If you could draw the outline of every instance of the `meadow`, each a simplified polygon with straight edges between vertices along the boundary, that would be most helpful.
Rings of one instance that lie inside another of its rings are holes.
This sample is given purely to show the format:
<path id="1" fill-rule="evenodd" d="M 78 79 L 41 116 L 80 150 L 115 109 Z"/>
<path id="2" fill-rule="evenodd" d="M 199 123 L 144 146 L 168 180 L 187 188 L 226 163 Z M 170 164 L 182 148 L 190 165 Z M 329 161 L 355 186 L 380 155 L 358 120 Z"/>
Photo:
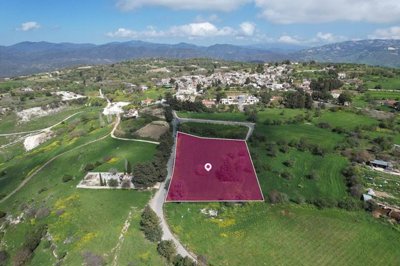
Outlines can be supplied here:
<path id="1" fill-rule="evenodd" d="M 111 167 L 124 172 L 125 160 L 129 161 L 134 165 L 139 162 L 151 160 L 155 150 L 155 145 L 140 143 L 125 142 L 112 139 L 109 137 L 104 140 L 93 144 L 83 149 L 76 149 L 55 160 L 35 176 L 16 194 L 8 200 L 0 205 L 0 209 L 16 216 L 28 208 L 33 209 L 48 209 L 50 213 L 47 217 L 42 218 L 28 217 L 22 223 L 8 227 L 3 239 L 8 245 L 8 251 L 13 257 L 24 241 L 25 234 L 37 224 L 48 224 L 48 231 L 52 238 L 52 244 L 56 246 L 56 254 L 64 254 L 63 265 L 82 265 L 85 252 L 90 252 L 103 258 L 106 262 L 111 263 L 116 255 L 118 265 L 126 265 L 130 263 L 142 265 L 164 265 L 156 250 L 156 246 L 145 239 L 139 228 L 139 223 L 141 211 L 150 198 L 151 192 L 111 190 L 101 191 L 76 189 L 76 186 L 85 174 L 84 168 L 87 163 L 102 162 L 94 171 L 108 171 Z M 55 259 L 45 241 L 43 241 L 35 252 L 31 265 L 48 265 L 54 263 Z M 125 236 L 125 240 L 121 243 L 119 249 L 115 249 L 122 228 L 126 219 L 132 224 Z M 62 176 L 69 175 L 73 177 L 72 181 L 66 183 L 62 182 Z M 132 211 L 132 217 L 128 219 L 128 213 Z"/>
<path id="2" fill-rule="evenodd" d="M 91 108 L 87 108 L 76 106 L 70 106 L 65 108 L 61 111 L 51 115 L 47 116 L 34 118 L 27 122 L 20 122 L 19 119 L 15 113 L 10 114 L 2 118 L 0 125 L 0 134 L 12 133 L 19 132 L 36 130 L 43 129 L 47 127 L 51 126 L 63 120 L 71 115 L 81 111 L 83 112 L 88 110 L 92 110 Z"/>
<path id="3" fill-rule="evenodd" d="M 232 139 L 245 139 L 249 128 L 242 126 L 235 126 L 219 124 L 197 123 L 192 122 L 188 122 L 180 125 L 178 129 L 179 131 L 190 134 L 203 137 L 223 138 Z"/>
<path id="4" fill-rule="evenodd" d="M 354 212 L 336 208 L 338 202 L 359 201 L 351 199 L 342 171 L 350 164 L 347 158 L 342 155 L 335 149 L 349 138 L 346 134 L 333 132 L 332 128 L 338 127 L 347 130 L 354 130 L 358 127 L 364 128 L 363 133 L 370 139 L 379 135 L 388 136 L 399 136 L 392 129 L 383 130 L 378 127 L 379 121 L 365 114 L 355 112 L 322 110 L 318 115 L 302 110 L 280 109 L 267 109 L 258 111 L 258 119 L 253 138 L 248 142 L 263 193 L 268 202 L 270 196 L 275 191 L 285 195 L 283 202 L 287 201 L 296 203 L 282 203 L 275 205 L 267 203 L 251 203 L 239 205 L 211 203 L 207 204 L 178 204 L 168 203 L 165 207 L 169 223 L 173 231 L 188 247 L 212 265 L 395 265 L 399 264 L 400 246 L 397 240 L 400 236 L 400 229 L 398 225 L 391 225 L 383 220 L 376 220 L 368 213 L 356 207 Z M 179 113 L 186 117 L 245 121 L 244 114 L 221 113 L 209 114 Z M 307 148 L 302 151 L 296 146 L 300 141 L 323 149 L 323 155 L 315 154 Z M 200 212 L 204 209 L 218 210 L 218 217 L 212 218 Z M 305 202 L 323 202 L 324 206 L 320 209 Z M 293 122 L 299 115 L 309 119 Z M 329 124 L 329 128 L 320 128 L 320 123 Z M 361 145 L 368 145 L 367 140 L 362 140 Z"/>
<path id="5" fill-rule="evenodd" d="M 221 204 L 194 204 L 184 203 L 180 204 L 168 203 L 165 207 L 169 223 L 172 229 L 187 246 L 196 253 L 201 255 L 212 265 L 334 265 L 399 265 L 400 245 L 398 241 L 400 234 L 399 230 L 374 219 L 368 214 L 362 211 L 349 212 L 336 209 L 318 210 L 311 206 L 305 205 L 287 205 L 283 204 L 275 206 L 263 203 L 255 203 L 227 207 Z M 202 208 L 219 210 L 218 218 L 211 218 L 199 212 Z"/>

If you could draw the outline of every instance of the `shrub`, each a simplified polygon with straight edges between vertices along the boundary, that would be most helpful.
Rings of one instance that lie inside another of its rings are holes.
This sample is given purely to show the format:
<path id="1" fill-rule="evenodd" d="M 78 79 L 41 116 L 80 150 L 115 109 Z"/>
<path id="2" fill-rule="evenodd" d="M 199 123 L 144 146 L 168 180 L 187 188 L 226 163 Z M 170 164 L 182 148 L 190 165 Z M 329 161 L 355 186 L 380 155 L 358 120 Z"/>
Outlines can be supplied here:
<path id="1" fill-rule="evenodd" d="M 85 165 L 84 170 L 88 172 L 88 171 L 92 171 L 95 167 L 92 163 L 89 163 Z"/>
<path id="2" fill-rule="evenodd" d="M 50 214 L 50 209 L 46 207 L 42 207 L 38 209 L 35 215 L 36 220 L 37 219 L 41 219 L 49 216 Z"/>
<path id="3" fill-rule="evenodd" d="M 280 176 L 285 179 L 289 180 L 293 177 L 292 176 L 288 171 L 285 171 L 281 173 Z"/>
<path id="4" fill-rule="evenodd" d="M 350 193 L 353 197 L 358 198 L 360 198 L 363 193 L 364 190 L 362 185 L 361 184 L 357 184 L 350 187 Z"/>
<path id="5" fill-rule="evenodd" d="M 33 252 L 37 247 L 39 245 L 42 238 L 46 233 L 47 231 L 47 225 L 43 224 L 36 227 L 35 229 L 28 233 L 28 235 L 27 235 L 23 246 Z"/>
<path id="6" fill-rule="evenodd" d="M 22 266 L 24 265 L 30 260 L 32 253 L 28 248 L 22 248 L 17 251 L 13 259 L 13 265 L 16 266 Z"/>
<path id="7" fill-rule="evenodd" d="M 65 183 L 66 183 L 72 180 L 74 178 L 70 175 L 65 175 L 62 177 L 62 181 Z"/>
<path id="8" fill-rule="evenodd" d="M 40 194 L 48 190 L 48 188 L 46 187 L 41 188 L 38 192 L 38 194 Z"/>
<path id="9" fill-rule="evenodd" d="M 172 240 L 163 240 L 158 244 L 157 249 L 158 253 L 169 261 L 172 261 L 174 257 L 176 254 L 176 249 L 175 245 Z"/>
<path id="10" fill-rule="evenodd" d="M 100 266 L 105 265 L 105 262 L 103 258 L 99 255 L 97 255 L 91 252 L 87 251 L 82 254 L 82 256 L 86 266 Z"/>
<path id="11" fill-rule="evenodd" d="M 322 156 L 326 155 L 325 154 L 325 150 L 317 145 L 313 146 L 315 147 L 312 147 L 311 151 L 313 155 Z"/>
<path id="12" fill-rule="evenodd" d="M 112 188 L 118 187 L 119 183 L 117 179 L 109 179 L 108 182 L 107 181 L 109 187 L 114 187 Z"/>
<path id="13" fill-rule="evenodd" d="M 9 261 L 9 256 L 8 252 L 4 250 L 0 250 L 0 266 L 3 266 L 7 265 L 8 259 Z"/>
<path id="14" fill-rule="evenodd" d="M 279 151 L 283 153 L 287 153 L 289 151 L 289 147 L 286 145 L 281 146 L 279 147 Z"/>
<path id="15" fill-rule="evenodd" d="M 302 204 L 306 203 L 306 200 L 302 195 L 298 195 L 293 198 L 292 199 L 293 202 L 297 204 Z"/>
<path id="16" fill-rule="evenodd" d="M 6 216 L 6 212 L 2 211 L 0 211 L 0 219 L 5 217 Z"/>
<path id="17" fill-rule="evenodd" d="M 127 189 L 131 188 L 131 180 L 123 180 L 121 186 L 122 188 Z"/>
<path id="18" fill-rule="evenodd" d="M 161 240 L 162 232 L 162 230 L 160 225 L 160 221 L 158 217 L 152 209 L 147 205 L 144 210 L 141 216 L 141 220 L 140 225 L 141 225 L 141 229 L 144 233 L 146 238 L 151 241 L 153 242 L 157 242 Z"/>
<path id="19" fill-rule="evenodd" d="M 287 160 L 283 162 L 283 166 L 284 164 L 285 166 L 291 168 L 289 167 L 293 167 L 294 163 L 292 160 Z"/>
<path id="20" fill-rule="evenodd" d="M 272 190 L 268 195 L 269 200 L 272 204 L 288 202 L 288 196 L 285 194 L 275 190 Z"/>
<path id="21" fill-rule="evenodd" d="M 311 173 L 306 176 L 307 178 L 311 180 L 315 180 L 319 179 L 319 176 L 317 172 L 316 171 L 312 171 Z"/>
<path id="22" fill-rule="evenodd" d="M 273 143 L 268 143 L 266 146 L 266 155 L 272 157 L 276 157 L 277 153 L 277 146 Z"/>
<path id="23" fill-rule="evenodd" d="M 354 211 L 359 210 L 361 206 L 361 202 L 357 199 L 351 198 L 347 198 L 343 200 L 342 199 L 339 203 L 338 201 L 338 207 L 344 209 L 348 211 Z"/>
<path id="24" fill-rule="evenodd" d="M 195 262 L 188 257 L 182 257 L 182 256 L 178 254 L 174 259 L 173 261 L 173 265 L 176 266 L 196 266 Z"/>
<path id="25" fill-rule="evenodd" d="M 43 224 L 36 227 L 32 230 L 25 236 L 25 240 L 23 245 L 22 245 L 21 249 L 19 249 L 14 257 L 14 265 L 17 266 L 21 266 L 26 264 L 30 259 L 32 255 L 35 250 L 39 245 L 43 236 L 46 234 L 47 230 L 47 225 Z"/>
<path id="26" fill-rule="evenodd" d="M 316 199 L 313 201 L 312 202 L 316 207 L 320 209 L 327 208 L 331 208 L 337 206 L 337 202 L 335 200 L 331 199 L 319 198 L 320 199 Z"/>

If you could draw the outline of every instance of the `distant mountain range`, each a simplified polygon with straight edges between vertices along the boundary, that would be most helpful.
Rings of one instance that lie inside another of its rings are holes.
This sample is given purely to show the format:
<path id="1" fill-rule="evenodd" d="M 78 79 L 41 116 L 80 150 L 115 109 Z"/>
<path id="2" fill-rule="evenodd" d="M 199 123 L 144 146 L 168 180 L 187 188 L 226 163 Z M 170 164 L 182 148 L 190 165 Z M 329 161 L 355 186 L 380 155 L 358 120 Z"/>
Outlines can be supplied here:
<path id="1" fill-rule="evenodd" d="M 320 47 L 310 48 L 291 54 L 292 58 L 294 58 L 303 61 L 313 60 L 321 62 L 348 63 L 353 63 L 373 65 L 392 67 L 400 67 L 400 40 L 361 40 L 359 41 L 350 41 L 326 45 Z"/>
<path id="2" fill-rule="evenodd" d="M 161 44 L 138 41 L 120 42 L 107 43 L 102 45 L 86 44 L 60 43 L 36 42 L 24 42 L 9 46 L 0 46 L 0 77 L 6 77 L 31 74 L 40 72 L 49 71 L 72 66 L 102 64 L 112 63 L 130 59 L 149 58 L 175 58 L 179 59 L 196 58 L 211 58 L 223 60 L 264 62 L 280 61 L 286 59 L 302 61 L 314 60 L 324 62 L 337 62 L 360 63 L 385 66 L 400 67 L 399 51 L 400 47 L 400 40 L 365 40 L 361 41 L 352 41 L 327 45 L 314 48 L 308 48 L 298 51 L 299 47 L 290 47 L 284 46 L 275 48 L 271 46 L 239 46 L 224 44 L 218 44 L 206 47 L 184 43 L 174 44 Z"/>

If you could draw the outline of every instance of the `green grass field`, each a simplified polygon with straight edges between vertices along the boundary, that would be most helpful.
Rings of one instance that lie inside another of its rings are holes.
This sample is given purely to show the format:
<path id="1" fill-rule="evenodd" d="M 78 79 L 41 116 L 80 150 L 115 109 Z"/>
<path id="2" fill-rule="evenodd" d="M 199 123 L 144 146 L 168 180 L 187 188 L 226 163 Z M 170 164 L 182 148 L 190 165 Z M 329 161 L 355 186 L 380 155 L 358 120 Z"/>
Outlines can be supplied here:
<path id="1" fill-rule="evenodd" d="M 18 118 L 15 113 L 2 118 L 0 125 L 0 133 L 12 133 L 16 132 L 29 131 L 41 129 L 48 127 L 61 121 L 71 115 L 78 112 L 82 111 L 86 111 L 93 110 L 93 108 L 85 108 L 74 106 L 68 107 L 61 111 L 57 113 L 48 116 L 35 118 L 28 122 L 18 122 Z"/>
<path id="2" fill-rule="evenodd" d="M 318 210 L 313 207 L 293 205 L 281 205 L 273 206 L 263 203 L 256 203 L 226 208 L 222 207 L 218 204 L 166 204 L 166 211 L 169 223 L 172 229 L 187 246 L 196 253 L 205 256 L 208 262 L 213 265 L 247 265 L 251 266 L 266 265 L 391 265 L 398 265 L 400 253 L 399 230 L 394 230 L 389 226 L 375 220 L 364 212 L 348 212 L 336 209 Z M 209 218 L 199 211 L 203 208 L 219 209 L 221 214 L 216 218 Z"/>
<path id="3" fill-rule="evenodd" d="M 273 190 L 275 190 L 286 193 L 290 199 L 297 200 L 300 198 L 311 201 L 322 198 L 324 199 L 337 201 L 346 198 L 347 194 L 346 187 L 344 183 L 344 179 L 341 172 L 348 164 L 347 160 L 342 156 L 334 154 L 329 154 L 323 157 L 313 155 L 308 152 L 301 152 L 293 149 L 286 153 L 279 153 L 276 158 L 263 156 L 261 149 L 259 152 L 259 158 L 263 165 L 267 166 L 265 170 L 261 171 L 258 175 L 263 192 L 266 197 Z M 279 175 L 284 171 L 290 173 L 292 177 L 288 180 Z M 308 176 L 312 172 L 316 173 L 318 177 L 314 180 L 310 180 Z M 293 166 L 289 167 L 284 166 L 283 162 L 289 160 L 293 162 Z"/>
<path id="4" fill-rule="evenodd" d="M 117 261 L 118 265 L 126 265 L 131 262 L 137 265 L 163 265 L 163 261 L 157 254 L 155 245 L 147 241 L 139 230 L 139 223 L 141 211 L 150 198 L 150 192 L 121 191 L 113 190 L 106 191 L 84 190 L 74 188 L 86 173 L 82 170 L 85 164 L 103 160 L 107 155 L 111 160 L 97 169 L 106 171 L 110 168 L 116 168 L 122 172 L 127 158 L 134 165 L 139 162 L 150 160 L 154 154 L 155 146 L 150 144 L 125 142 L 107 138 L 106 140 L 96 143 L 89 147 L 71 152 L 56 160 L 40 172 L 19 192 L 4 203 L 0 204 L 0 208 L 17 216 L 21 211 L 20 207 L 22 203 L 31 206 L 44 206 L 52 211 L 49 217 L 42 219 L 28 219 L 18 226 L 10 227 L 3 238 L 7 243 L 9 253 L 13 256 L 22 243 L 26 232 L 33 224 L 46 223 L 57 247 L 56 252 L 60 254 L 66 252 L 65 265 L 82 265 L 83 258 L 81 253 L 89 251 L 102 256 L 106 262 L 111 263 L 115 255 L 119 255 Z M 54 260 L 49 249 L 39 246 L 37 252 L 30 265 L 47 265 Z M 131 225 L 117 254 L 113 250 L 117 244 L 120 232 L 130 211 L 132 211 Z M 74 180 L 64 184 L 61 180 L 65 173 L 74 176 Z"/>
<path id="5" fill-rule="evenodd" d="M 378 121 L 370 117 L 363 115 L 359 115 L 351 112 L 345 111 L 332 112 L 330 111 L 326 111 L 322 113 L 321 117 L 316 118 L 313 122 L 316 124 L 323 122 L 330 124 L 333 127 L 341 127 L 345 129 L 353 129 L 358 126 L 366 126 L 377 125 Z"/>
<path id="6" fill-rule="evenodd" d="M 262 134 L 266 137 L 267 141 L 272 141 L 276 142 L 281 140 L 282 141 L 290 142 L 292 140 L 297 140 L 304 139 L 312 143 L 315 143 L 328 150 L 332 150 L 336 145 L 344 139 L 342 135 L 334 133 L 327 129 L 322 129 L 315 126 L 311 124 L 306 124 L 295 124 L 275 126 L 257 124 L 255 131 L 257 133 Z"/>
<path id="7" fill-rule="evenodd" d="M 178 129 L 179 131 L 203 137 L 221 138 L 236 139 L 245 139 L 249 128 L 242 126 L 232 126 L 219 124 L 197 123 L 189 122 L 180 125 Z"/>
<path id="8" fill-rule="evenodd" d="M 281 121 L 293 118 L 299 115 L 303 115 L 307 112 L 304 110 L 295 109 L 279 108 L 274 109 L 269 108 L 258 111 L 258 118 L 259 122 L 263 122 L 268 119 L 273 120 L 279 120 Z M 184 118 L 206 119 L 215 120 L 238 121 L 246 121 L 246 115 L 242 112 L 231 113 L 227 112 L 217 113 L 206 113 L 184 112 L 177 112 L 178 116 Z"/>
<path id="9" fill-rule="evenodd" d="M 400 79 L 397 77 L 392 78 L 388 78 L 377 76 L 368 76 L 364 78 L 364 80 L 365 84 L 368 89 L 373 89 L 376 87 L 374 86 L 381 85 L 382 87 L 382 89 L 389 90 L 399 90 L 400 88 Z"/>

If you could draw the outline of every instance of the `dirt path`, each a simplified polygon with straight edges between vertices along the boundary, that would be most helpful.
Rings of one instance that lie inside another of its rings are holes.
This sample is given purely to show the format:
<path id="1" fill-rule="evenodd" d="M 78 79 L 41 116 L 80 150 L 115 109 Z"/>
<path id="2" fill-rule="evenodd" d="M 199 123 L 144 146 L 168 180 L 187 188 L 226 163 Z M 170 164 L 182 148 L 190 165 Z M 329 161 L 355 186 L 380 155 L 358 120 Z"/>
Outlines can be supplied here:
<path id="1" fill-rule="evenodd" d="M 125 219 L 124 225 L 122 229 L 116 245 L 112 250 L 111 253 L 114 253 L 114 257 L 113 259 L 112 266 L 118 266 L 118 256 L 120 252 L 121 248 L 125 238 L 125 236 L 130 226 L 132 217 L 134 212 L 136 211 L 136 207 L 132 207 L 130 211 L 126 220 Z"/>
<path id="2" fill-rule="evenodd" d="M 115 134 L 114 134 L 119 125 L 121 121 L 120 115 L 117 115 L 117 118 L 116 125 L 113 129 L 111 133 L 111 137 L 114 139 L 125 141 L 129 141 L 138 142 L 146 143 L 158 145 L 161 144 L 158 142 L 145 140 L 137 139 L 131 139 L 116 137 Z"/>
<path id="3" fill-rule="evenodd" d="M 0 137 L 12 136 L 28 134 L 35 133 L 37 133 L 50 130 L 55 127 L 66 121 L 80 113 L 82 113 L 82 111 L 75 113 L 71 115 L 59 122 L 49 127 L 41 129 L 29 131 L 22 132 L 6 133 L 0 134 Z"/>
<path id="4" fill-rule="evenodd" d="M 35 130 L 31 131 L 20 132 L 10 133 L 6 133 L 0 134 L 0 137 L 15 136 L 24 135 L 11 142 L 0 146 L 0 149 L 2 149 L 15 144 L 19 142 L 24 140 L 27 137 L 35 135 L 43 132 L 48 131 L 75 116 L 80 113 L 82 113 L 82 111 L 81 111 L 71 115 L 59 122 L 49 127 L 42 129 Z"/>
<path id="5" fill-rule="evenodd" d="M 0 200 L 0 204 L 4 202 L 16 193 L 21 189 L 38 173 L 52 162 L 62 156 L 72 151 L 89 145 L 99 141 L 103 140 L 108 137 L 110 134 L 109 132 L 108 134 L 100 138 L 81 145 L 73 148 L 58 155 L 52 158 L 45 163 L 25 178 L 18 187 L 11 192 L 5 197 Z"/>

